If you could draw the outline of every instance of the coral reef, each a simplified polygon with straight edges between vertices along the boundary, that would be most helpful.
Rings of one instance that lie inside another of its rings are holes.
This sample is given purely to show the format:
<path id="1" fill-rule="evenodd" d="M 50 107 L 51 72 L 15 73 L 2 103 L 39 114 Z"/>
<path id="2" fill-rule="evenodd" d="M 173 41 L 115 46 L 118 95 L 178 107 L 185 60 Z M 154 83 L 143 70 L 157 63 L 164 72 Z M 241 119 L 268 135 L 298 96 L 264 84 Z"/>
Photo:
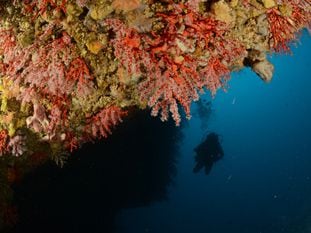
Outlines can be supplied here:
<path id="1" fill-rule="evenodd" d="M 273 74 L 273 66 L 266 58 L 266 53 L 277 52 L 289 52 L 291 42 L 296 40 L 299 32 L 304 28 L 311 29 L 311 0 L 194 0 L 190 1 L 182 0 L 126 0 L 14 0 L 0 2 L 0 156 L 29 157 L 41 153 L 61 164 L 67 155 L 85 142 L 109 136 L 116 125 L 135 108 L 150 108 L 153 116 L 159 116 L 164 122 L 171 117 L 178 126 L 181 121 L 180 110 L 184 111 L 187 118 L 191 118 L 190 107 L 192 102 L 198 100 L 201 93 L 208 91 L 214 96 L 219 88 L 225 88 L 231 72 L 249 66 L 265 82 L 271 81 Z"/>
<path id="2" fill-rule="evenodd" d="M 153 116 L 160 116 L 161 120 L 166 121 L 171 117 L 178 126 L 181 121 L 181 109 L 187 118 L 191 117 L 190 106 L 193 101 L 199 100 L 200 94 L 207 91 L 214 97 L 218 89 L 226 87 L 231 72 L 249 66 L 264 82 L 271 82 L 274 67 L 267 59 L 267 54 L 275 52 L 290 53 L 290 44 L 299 39 L 299 32 L 305 28 L 311 30 L 311 0 L 129 0 L 14 0 L 8 1 L 0 0 L 0 232 L 5 225 L 13 225 L 17 220 L 17 209 L 10 204 L 13 194 L 11 186 L 19 182 L 22 176 L 47 161 L 53 160 L 61 167 L 71 152 L 79 148 L 83 143 L 107 137 L 126 115 L 131 114 L 136 109 L 150 108 Z"/>

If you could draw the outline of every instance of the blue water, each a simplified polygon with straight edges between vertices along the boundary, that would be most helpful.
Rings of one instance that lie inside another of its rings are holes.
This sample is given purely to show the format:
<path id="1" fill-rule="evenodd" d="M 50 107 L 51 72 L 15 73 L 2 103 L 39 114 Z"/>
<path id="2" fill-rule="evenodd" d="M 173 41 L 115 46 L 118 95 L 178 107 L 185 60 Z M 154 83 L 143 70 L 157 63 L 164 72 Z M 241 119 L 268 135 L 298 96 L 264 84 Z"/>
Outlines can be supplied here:
<path id="1" fill-rule="evenodd" d="M 123 233 L 159 232 L 164 233 L 276 233 L 280 232 L 289 233 L 306 233 L 311 232 L 311 93 L 311 58 L 311 38 L 305 33 L 301 40 L 302 44 L 293 48 L 293 55 L 285 55 L 273 56 L 268 59 L 275 65 L 275 72 L 273 81 L 269 84 L 265 84 L 253 73 L 248 69 L 233 74 L 227 92 L 219 91 L 212 101 L 212 111 L 207 123 L 207 128 L 202 128 L 202 119 L 196 114 L 197 106 L 192 107 L 193 116 L 188 125 L 181 130 L 184 136 L 180 143 L 180 155 L 177 166 L 177 174 L 174 180 L 174 184 L 169 187 L 169 192 L 167 201 L 157 202 L 145 207 L 124 209 L 118 215 L 117 220 L 118 232 Z M 194 165 L 194 154 L 193 150 L 202 140 L 208 131 L 219 133 L 225 154 L 224 158 L 215 164 L 210 174 L 206 176 L 203 172 L 195 174 L 191 171 Z M 209 95 L 204 95 L 204 99 L 210 100 Z"/>
<path id="2" fill-rule="evenodd" d="M 96 144 L 88 144 L 71 156 L 65 167 L 61 169 L 50 163 L 29 174 L 20 185 L 16 186 L 14 200 L 19 210 L 19 223 L 12 232 L 69 233 L 77 232 L 104 233 L 114 232 L 119 233 L 311 233 L 311 90 L 311 58 L 311 37 L 305 33 L 301 39 L 301 45 L 293 48 L 293 54 L 273 56 L 269 58 L 275 66 L 274 80 L 269 84 L 265 84 L 253 73 L 247 69 L 233 74 L 226 92 L 220 90 L 213 99 L 207 94 L 202 97 L 204 101 L 192 106 L 192 119 L 188 122 L 183 122 L 182 127 L 176 128 L 173 122 L 162 123 L 159 119 L 150 117 L 149 112 L 142 112 L 132 115 L 119 126 L 108 139 Z M 218 133 L 225 157 L 215 163 L 209 175 L 205 175 L 204 171 L 194 174 L 195 158 L 194 150 L 210 132 Z"/>

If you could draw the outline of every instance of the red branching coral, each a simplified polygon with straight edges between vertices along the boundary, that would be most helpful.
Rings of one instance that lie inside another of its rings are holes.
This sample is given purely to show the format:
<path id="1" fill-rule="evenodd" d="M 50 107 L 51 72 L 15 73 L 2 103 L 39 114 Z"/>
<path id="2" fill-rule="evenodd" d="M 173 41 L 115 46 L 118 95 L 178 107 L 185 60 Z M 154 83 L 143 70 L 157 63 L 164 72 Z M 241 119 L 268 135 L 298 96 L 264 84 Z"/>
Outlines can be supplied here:
<path id="1" fill-rule="evenodd" d="M 39 15 L 41 15 L 46 12 L 48 7 L 50 7 L 57 10 L 57 11 L 61 11 L 66 12 L 66 6 L 67 0 L 25 0 L 27 1 L 23 1 L 24 11 L 24 13 L 29 14 L 30 14 L 35 18 Z M 15 0 L 14 0 L 13 4 L 17 5 L 19 3 Z"/>
<path id="2" fill-rule="evenodd" d="M 167 13 L 159 13 L 158 16 L 165 26 L 158 34 L 154 33 L 150 36 L 138 33 L 136 30 L 126 27 L 121 21 L 113 19 L 106 20 L 105 23 L 113 29 L 116 34 L 116 38 L 111 42 L 115 50 L 115 55 L 119 60 L 120 64 L 124 66 L 130 75 L 135 75 L 143 73 L 142 68 L 146 75 L 145 80 L 139 84 L 139 90 L 142 101 L 147 101 L 152 110 L 152 115 L 155 116 L 161 112 L 161 120 L 167 120 L 170 111 L 177 126 L 180 122 L 180 116 L 178 110 L 178 103 L 182 106 L 188 118 L 190 118 L 190 105 L 192 101 L 199 98 L 197 91 L 203 91 L 203 88 L 208 88 L 214 95 L 218 88 L 222 86 L 226 77 L 229 72 L 228 66 L 236 59 L 245 55 L 245 50 L 243 46 L 233 39 L 224 38 L 227 31 L 226 25 L 211 16 L 203 16 L 182 4 L 173 4 L 174 10 Z"/>
<path id="3" fill-rule="evenodd" d="M 74 85 L 69 89 L 73 90 L 75 84 L 77 87 L 77 91 L 78 95 L 83 96 L 87 96 L 85 95 L 89 94 L 93 87 L 93 83 L 92 82 L 93 78 L 90 73 L 88 68 L 84 61 L 84 60 L 79 57 L 72 61 L 66 74 L 66 78 L 71 85 Z"/>
<path id="4" fill-rule="evenodd" d="M 221 87 L 224 87 L 226 82 L 229 78 L 230 71 L 227 66 L 222 63 L 218 58 L 211 58 L 208 62 L 207 66 L 204 67 L 201 71 L 203 76 L 206 77 L 204 85 L 205 86 L 210 90 L 213 95 L 215 94 L 217 90 Z"/>
<path id="5" fill-rule="evenodd" d="M 273 47 L 275 51 L 279 52 L 283 51 L 285 52 L 289 52 L 290 50 L 288 43 L 296 38 L 295 32 L 296 33 L 295 27 L 292 21 L 288 17 L 282 16 L 279 10 L 275 8 L 268 10 L 268 19 L 270 27 L 271 39 L 271 43 L 272 43 L 271 47 Z"/>
<path id="6" fill-rule="evenodd" d="M 17 156 L 22 154 L 30 143 L 24 143 L 23 136 L 28 138 L 37 137 L 39 146 L 49 146 L 53 154 L 60 154 L 60 148 L 72 151 L 85 141 L 108 136 L 115 125 L 119 123 L 126 113 L 123 109 L 133 107 L 150 108 L 152 116 L 159 116 L 164 122 L 171 117 L 178 126 L 181 122 L 180 109 L 184 112 L 187 118 L 191 117 L 190 110 L 192 102 L 198 100 L 201 92 L 208 91 L 213 97 L 220 88 L 225 88 L 231 71 L 249 66 L 265 81 L 271 80 L 273 67 L 267 60 L 265 54 L 271 50 L 278 51 L 289 51 L 289 43 L 296 39 L 297 33 L 303 28 L 310 28 L 311 16 L 311 0 L 292 0 L 258 1 L 242 0 L 234 3 L 229 1 L 211 1 L 197 0 L 175 1 L 170 0 L 160 1 L 122 0 L 101 1 L 79 0 L 13 0 L 13 6 L 2 0 L 0 6 L 0 81 L 1 103 L 0 154 L 6 154 L 10 151 Z"/>
<path id="7" fill-rule="evenodd" d="M 94 87 L 93 84 L 93 78 L 88 68 L 83 59 L 77 56 L 68 34 L 64 33 L 59 37 L 47 43 L 45 43 L 39 39 L 33 44 L 24 48 L 19 46 L 15 38 L 10 30 L 1 30 L 0 35 L 2 36 L 0 40 L 3 44 L 1 53 L 3 57 L 1 69 L 1 73 L 14 83 L 13 85 L 18 86 L 19 92 L 14 97 L 24 103 L 33 103 L 33 116 L 28 117 L 26 121 L 28 127 L 39 133 L 45 135 L 44 139 L 49 140 L 60 138 L 61 132 L 67 129 L 68 113 L 71 103 L 72 96 L 81 97 L 88 95 Z M 48 101 L 44 105 L 38 100 L 45 97 Z M 48 32 L 40 36 L 47 37 Z"/>
<path id="8" fill-rule="evenodd" d="M 73 88 L 78 88 L 78 93 L 84 95 L 88 93 L 85 87 L 92 88 L 92 78 L 88 69 L 84 61 L 76 55 L 71 42 L 71 38 L 65 33 L 60 37 L 43 46 L 41 45 L 44 41 L 38 40 L 33 44 L 25 48 L 20 47 L 16 42 L 16 38 L 12 35 L 10 30 L 0 31 L 3 51 L 0 51 L 4 56 L 2 69 L 2 73 L 7 76 L 15 82 L 19 84 L 23 84 L 41 91 L 46 94 L 60 96 L 73 94 Z"/>
<path id="9" fill-rule="evenodd" d="M 311 2 L 307 0 L 295 1 L 297 0 L 284 0 L 283 10 L 277 7 L 270 9 L 267 12 L 271 36 L 270 40 L 271 48 L 278 52 L 290 52 L 289 43 L 292 41 L 296 40 L 296 35 L 300 28 L 304 28 L 305 27 L 310 29 L 311 15 L 310 9 L 311 7 Z"/>
<path id="10" fill-rule="evenodd" d="M 0 133 L 0 156 L 7 152 L 8 146 L 7 144 L 8 142 L 9 137 L 7 131 L 5 130 L 1 130 Z"/>
<path id="11" fill-rule="evenodd" d="M 142 37 L 137 31 L 132 28 L 129 28 L 121 21 L 117 19 L 105 19 L 105 24 L 112 28 L 115 33 L 115 39 L 111 40 L 111 44 L 113 45 L 114 49 L 114 54 L 119 60 L 119 65 L 124 66 L 130 75 L 137 75 L 141 74 L 141 66 L 143 63 L 149 65 L 151 64 L 151 59 L 150 55 L 147 51 L 143 49 L 142 44 Z"/>
<path id="12" fill-rule="evenodd" d="M 27 49 L 23 50 L 17 45 L 16 38 L 13 34 L 13 31 L 10 29 L 4 30 L 6 29 L 2 29 L 1 31 L 0 29 L 0 44 L 1 42 L 0 54 L 4 56 L 1 67 L 1 73 L 5 74 L 6 75 L 13 75 L 23 68 L 29 58 L 30 54 L 29 50 Z"/>
<path id="13" fill-rule="evenodd" d="M 112 128 L 122 121 L 122 119 L 126 114 L 127 116 L 127 112 L 116 106 L 111 106 L 106 108 L 105 108 L 100 111 L 96 114 L 88 119 L 86 123 L 85 132 L 87 138 L 102 138 L 102 137 L 106 138 L 111 132 Z"/>
<path id="14" fill-rule="evenodd" d="M 80 144 L 78 139 L 74 132 L 70 131 L 66 132 L 65 148 L 69 151 L 72 152 L 80 147 Z"/>
<path id="15" fill-rule="evenodd" d="M 297 30 L 304 27 L 310 30 L 311 28 L 311 1 L 309 0 L 298 0 L 300 1 L 294 0 L 288 0 L 290 3 L 292 7 L 292 18 L 296 26 Z"/>
<path id="16" fill-rule="evenodd" d="M 68 129 L 68 110 L 69 112 L 68 106 L 70 106 L 70 99 L 69 99 L 64 96 L 65 97 L 55 97 L 51 99 L 52 108 L 50 109 L 48 117 L 49 117 L 49 123 L 47 127 L 47 139 L 50 140 L 56 137 L 60 138 L 61 140 L 62 134 L 61 136 L 60 132 L 69 130 Z"/>
<path id="17" fill-rule="evenodd" d="M 21 48 L 16 42 L 16 38 L 11 35 L 9 30 L 3 39 L 1 39 L 5 45 L 2 53 L 4 57 L 3 62 L 4 64 L 2 73 L 18 84 L 22 84 L 40 91 L 45 94 L 60 96 L 73 94 L 73 90 L 77 85 L 80 94 L 88 94 L 80 85 L 85 85 L 91 88 L 92 86 L 91 79 L 88 69 L 81 58 L 72 59 L 76 56 L 72 46 L 70 37 L 65 32 L 61 37 L 54 40 L 44 46 L 40 45 L 41 40 L 37 40 L 36 43 L 25 48 Z"/>

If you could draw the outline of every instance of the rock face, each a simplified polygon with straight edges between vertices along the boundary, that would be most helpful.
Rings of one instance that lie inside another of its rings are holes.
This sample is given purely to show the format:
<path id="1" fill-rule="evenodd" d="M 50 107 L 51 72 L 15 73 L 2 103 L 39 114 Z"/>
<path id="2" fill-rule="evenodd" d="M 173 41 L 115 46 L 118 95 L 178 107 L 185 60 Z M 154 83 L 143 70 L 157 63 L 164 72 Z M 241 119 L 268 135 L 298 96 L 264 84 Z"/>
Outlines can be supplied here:
<path id="1" fill-rule="evenodd" d="M 228 3 L 227 3 L 223 0 L 222 0 L 212 4 L 211 9 L 216 19 L 224 22 L 228 24 L 229 25 L 235 22 L 234 12 L 233 10 Z"/>
<path id="2" fill-rule="evenodd" d="M 112 0 L 80 1 L 71 0 L 27 1 L 17 0 L 12 2 L 0 1 L 0 93 L 1 97 L 0 114 L 0 156 L 30 157 L 38 152 L 62 165 L 64 157 L 85 142 L 109 136 L 116 125 L 120 123 L 132 108 L 150 108 L 152 116 L 159 116 L 164 121 L 171 116 L 178 126 L 180 122 L 180 110 L 184 110 L 187 117 L 190 117 L 190 105 L 193 100 L 198 100 L 201 89 L 209 90 L 213 96 L 224 85 L 230 76 L 230 72 L 248 66 L 266 82 L 270 82 L 273 75 L 273 65 L 265 58 L 268 52 L 289 52 L 289 42 L 296 39 L 297 31 L 311 26 L 311 10 L 310 1 L 278 0 L 264 0 L 200 1 L 182 1 Z"/>
<path id="3" fill-rule="evenodd" d="M 268 9 L 276 6 L 276 4 L 274 0 L 262 0 L 262 2 L 264 6 L 264 7 Z"/>
<path id="4" fill-rule="evenodd" d="M 250 50 L 248 53 L 248 55 L 247 60 L 248 64 L 257 75 L 264 81 L 268 83 L 272 80 L 274 68 L 273 64 L 272 64 L 266 59 L 266 55 L 264 52 L 256 50 Z"/>
<path id="5" fill-rule="evenodd" d="M 272 80 L 273 70 L 274 72 L 274 67 L 269 61 L 265 60 L 261 61 L 259 61 L 253 64 L 252 67 L 253 71 L 257 74 L 258 74 L 260 78 L 264 81 L 268 83 L 269 82 Z"/>

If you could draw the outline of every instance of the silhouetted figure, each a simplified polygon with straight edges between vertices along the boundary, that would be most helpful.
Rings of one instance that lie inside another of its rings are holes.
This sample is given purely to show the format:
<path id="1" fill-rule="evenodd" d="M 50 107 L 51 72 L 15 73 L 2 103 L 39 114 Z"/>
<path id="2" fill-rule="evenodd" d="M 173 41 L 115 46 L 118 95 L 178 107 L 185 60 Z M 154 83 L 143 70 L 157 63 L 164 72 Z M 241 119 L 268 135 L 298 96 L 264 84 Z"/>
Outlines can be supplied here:
<path id="1" fill-rule="evenodd" d="M 200 171 L 204 166 L 205 169 L 205 174 L 207 175 L 209 174 L 214 163 L 219 160 L 224 156 L 224 153 L 221 144 L 220 144 L 218 135 L 215 133 L 211 133 L 209 134 L 208 134 L 205 140 L 194 149 L 196 153 L 195 159 L 196 163 L 195 168 L 194 166 L 193 172 L 196 173 Z"/>

